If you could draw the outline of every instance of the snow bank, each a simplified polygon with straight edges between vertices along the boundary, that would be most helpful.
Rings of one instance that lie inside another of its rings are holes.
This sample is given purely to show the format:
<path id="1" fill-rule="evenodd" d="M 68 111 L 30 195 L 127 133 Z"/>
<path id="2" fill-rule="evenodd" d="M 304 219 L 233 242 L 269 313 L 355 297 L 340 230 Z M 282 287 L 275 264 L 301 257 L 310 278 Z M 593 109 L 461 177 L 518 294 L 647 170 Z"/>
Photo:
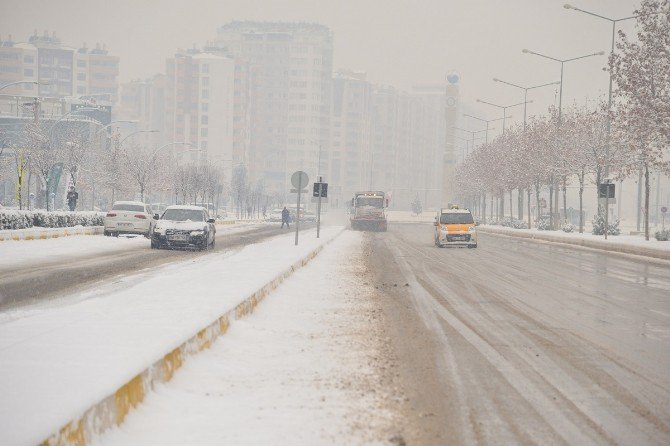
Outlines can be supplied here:
<path id="1" fill-rule="evenodd" d="M 11 240 L 15 241 L 22 240 L 38 240 L 65 237 L 76 235 L 101 235 L 103 232 L 103 226 L 97 226 L 87 227 L 79 226 L 73 226 L 75 227 L 61 228 L 42 228 L 34 227 L 27 229 L 0 230 L 0 241 L 7 241 Z"/>
<path id="2" fill-rule="evenodd" d="M 79 439 L 123 420 L 129 409 L 142 400 L 147 389 L 156 380 L 167 380 L 189 354 L 208 346 L 212 339 L 227 328 L 228 318 L 245 315 L 275 286 L 325 243 L 342 232 L 340 226 L 322 229 L 322 239 L 316 239 L 313 230 L 303 232 L 300 246 L 294 247 L 292 233 L 261 243 L 248 246 L 235 254 L 225 253 L 208 255 L 112 283 L 78 296 L 75 302 L 55 308 L 37 308 L 5 312 L 0 317 L 0 444 L 22 445 L 37 444 L 56 432 Z"/>
<path id="3" fill-rule="evenodd" d="M 568 244 L 609 251 L 670 260 L 670 242 L 661 242 L 654 240 L 647 241 L 643 237 L 622 235 L 609 237 L 606 241 L 603 236 L 599 236 L 588 233 L 567 233 L 556 231 L 540 231 L 536 229 L 514 229 L 495 226 L 481 225 L 477 230 L 483 233 L 492 233 L 543 241 Z"/>
<path id="4" fill-rule="evenodd" d="M 158 385 L 139 408 L 128 416 L 124 424 L 93 440 L 93 446 L 150 445 L 196 445 L 200 446 L 241 445 L 389 444 L 391 434 L 383 435 L 385 426 L 396 426 L 392 411 L 398 410 L 398 403 L 383 396 L 393 388 L 383 386 L 369 358 L 383 355 L 376 348 L 375 321 L 370 319 L 372 299 L 364 294 L 374 291 L 361 271 L 365 268 L 361 251 L 362 233 L 348 231 L 324 249 L 316 259 L 283 283 L 251 317 L 233 323 L 225 336 L 216 341 L 211 349 L 191 359 L 169 383 Z"/>

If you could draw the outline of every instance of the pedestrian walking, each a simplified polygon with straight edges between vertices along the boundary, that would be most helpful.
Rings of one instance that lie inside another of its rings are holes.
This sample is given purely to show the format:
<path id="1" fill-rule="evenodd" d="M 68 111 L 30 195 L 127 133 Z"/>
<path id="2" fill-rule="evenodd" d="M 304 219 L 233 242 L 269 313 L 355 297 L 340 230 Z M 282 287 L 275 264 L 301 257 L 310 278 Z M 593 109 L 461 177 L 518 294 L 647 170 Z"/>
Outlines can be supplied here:
<path id="1" fill-rule="evenodd" d="M 78 192 L 75 191 L 74 186 L 70 186 L 69 190 L 67 194 L 67 200 L 70 211 L 75 211 L 78 198 Z"/>
<path id="2" fill-rule="evenodd" d="M 284 207 L 281 213 L 282 217 L 282 224 L 281 228 L 285 227 L 284 226 L 285 223 L 288 229 L 289 228 L 290 228 L 289 224 L 290 216 L 288 209 L 285 207 Z"/>

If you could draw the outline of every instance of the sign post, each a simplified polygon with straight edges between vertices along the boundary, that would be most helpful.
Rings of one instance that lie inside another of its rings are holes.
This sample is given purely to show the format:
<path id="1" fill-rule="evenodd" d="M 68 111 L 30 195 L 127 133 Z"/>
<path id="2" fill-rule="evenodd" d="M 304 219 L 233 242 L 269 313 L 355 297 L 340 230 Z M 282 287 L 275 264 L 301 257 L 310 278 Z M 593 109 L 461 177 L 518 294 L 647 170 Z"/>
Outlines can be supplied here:
<path id="1" fill-rule="evenodd" d="M 291 181 L 292 185 L 295 187 L 297 194 L 296 221 L 295 245 L 298 246 L 299 236 L 300 212 L 300 204 L 301 194 L 303 191 L 303 187 L 307 186 L 309 181 L 308 176 L 305 172 L 301 171 L 297 171 L 292 174 Z"/>
<path id="2" fill-rule="evenodd" d="M 322 198 L 327 198 L 327 190 L 328 184 L 323 182 L 321 175 L 318 182 L 314 184 L 313 197 L 318 197 L 317 206 L 317 238 L 321 237 L 320 236 L 320 218 L 321 210 Z"/>
<path id="3" fill-rule="evenodd" d="M 667 212 L 667 208 L 668 207 L 664 206 L 659 210 L 661 210 L 662 218 L 662 230 L 665 231 L 665 222 L 664 224 L 665 215 Z"/>
<path id="4" fill-rule="evenodd" d="M 609 226 L 609 206 L 615 197 L 615 184 L 611 183 L 611 179 L 605 179 L 603 183 L 599 185 L 599 198 L 604 200 L 605 208 L 605 212 L 604 237 L 607 241 L 608 236 Z"/>

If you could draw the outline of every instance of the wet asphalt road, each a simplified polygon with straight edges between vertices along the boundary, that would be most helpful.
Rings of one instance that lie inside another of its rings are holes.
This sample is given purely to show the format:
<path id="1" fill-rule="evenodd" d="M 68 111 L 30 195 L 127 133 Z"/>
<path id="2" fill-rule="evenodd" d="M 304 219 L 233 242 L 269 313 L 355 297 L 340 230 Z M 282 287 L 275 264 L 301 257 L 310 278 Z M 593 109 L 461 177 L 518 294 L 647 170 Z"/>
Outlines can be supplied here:
<path id="1" fill-rule="evenodd" d="M 430 225 L 392 224 L 388 233 L 370 233 L 368 264 L 377 274 L 377 286 L 382 292 L 389 331 L 403 365 L 403 380 L 408 391 L 419 433 L 407 444 L 670 444 L 670 266 L 591 251 L 481 234 L 478 249 L 435 248 Z"/>
<path id="2" fill-rule="evenodd" d="M 0 294 L 3 298 L 0 302 L 0 311 L 34 303 L 41 300 L 53 299 L 63 294 L 75 292 L 119 276 L 130 274 L 169 263 L 186 260 L 195 256 L 207 255 L 209 253 L 234 249 L 288 232 L 280 229 L 278 225 L 267 226 L 255 227 L 243 232 L 228 233 L 222 230 L 217 233 L 215 247 L 209 251 L 177 250 L 151 250 L 149 240 L 143 248 L 131 247 L 123 251 L 106 252 L 78 257 L 65 263 L 58 261 L 50 261 L 25 267 L 5 268 L 0 270 Z M 300 227 L 309 228 L 315 225 L 310 223 L 302 223 Z"/>

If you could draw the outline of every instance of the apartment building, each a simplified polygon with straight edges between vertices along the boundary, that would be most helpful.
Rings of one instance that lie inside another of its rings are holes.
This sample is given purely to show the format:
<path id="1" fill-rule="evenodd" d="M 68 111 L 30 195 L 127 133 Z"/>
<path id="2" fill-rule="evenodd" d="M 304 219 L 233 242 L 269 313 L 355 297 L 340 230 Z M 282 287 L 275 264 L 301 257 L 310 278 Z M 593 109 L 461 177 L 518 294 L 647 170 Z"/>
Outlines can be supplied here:
<path id="1" fill-rule="evenodd" d="M 33 84 L 29 83 L 8 87 L 2 93 L 29 95 L 36 95 L 52 97 L 80 97 L 84 96 L 97 97 L 113 103 L 118 99 L 118 72 L 119 58 L 108 53 L 106 47 L 97 45 L 95 49 L 89 49 L 84 46 L 78 49 L 64 45 L 56 35 L 45 32 L 43 35 L 34 34 L 26 42 L 14 42 L 11 37 L 7 40 L 0 40 L 0 84 L 4 85 L 11 82 L 22 81 L 40 81 L 39 89 Z"/>
<path id="2" fill-rule="evenodd" d="M 143 80 L 135 80 L 121 84 L 119 105 L 115 111 L 115 120 L 130 121 L 135 121 L 133 126 L 124 123 L 124 127 L 133 131 L 144 130 L 158 130 L 154 133 L 137 134 L 143 144 L 150 147 L 158 147 L 166 143 L 165 104 L 166 87 L 167 77 L 162 74 L 157 74 L 151 78 Z"/>
<path id="3" fill-rule="evenodd" d="M 333 206 L 338 207 L 353 196 L 354 192 L 371 188 L 371 148 L 370 144 L 371 130 L 371 102 L 372 86 L 366 79 L 366 73 L 341 70 L 334 74 L 332 87 L 331 114 L 330 149 L 329 192 Z"/>
<path id="4" fill-rule="evenodd" d="M 233 139 L 233 117 L 235 68 L 233 58 L 221 55 L 222 51 L 208 52 L 196 49 L 180 51 L 167 61 L 165 93 L 165 128 L 168 142 L 188 143 L 184 145 L 175 145 L 173 151 L 180 163 L 209 161 L 221 166 L 227 178 L 231 178 Z"/>
<path id="5" fill-rule="evenodd" d="M 297 170 L 307 171 L 311 182 L 320 174 L 326 176 L 329 164 L 329 147 L 330 107 L 332 76 L 332 32 L 326 27 L 318 24 L 273 22 L 235 21 L 218 28 L 216 45 L 225 48 L 236 60 L 235 109 L 236 134 L 235 139 L 235 158 L 246 163 L 252 181 L 263 181 L 269 191 L 284 193 L 290 189 L 290 175 Z M 247 123 L 246 133 L 242 124 Z"/>

